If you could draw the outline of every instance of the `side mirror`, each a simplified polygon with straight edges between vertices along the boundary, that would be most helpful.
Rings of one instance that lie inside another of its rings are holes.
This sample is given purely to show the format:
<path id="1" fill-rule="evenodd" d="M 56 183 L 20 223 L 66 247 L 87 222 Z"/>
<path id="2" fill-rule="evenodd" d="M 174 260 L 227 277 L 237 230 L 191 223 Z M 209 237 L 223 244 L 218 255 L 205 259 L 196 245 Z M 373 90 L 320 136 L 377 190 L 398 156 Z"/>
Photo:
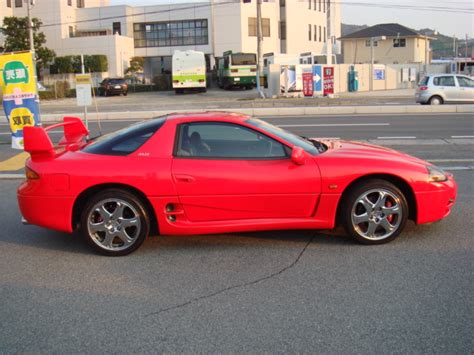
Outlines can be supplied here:
<path id="1" fill-rule="evenodd" d="M 293 163 L 297 165 L 301 165 L 305 164 L 306 158 L 306 154 L 304 150 L 300 147 L 295 146 L 292 150 L 291 159 Z"/>

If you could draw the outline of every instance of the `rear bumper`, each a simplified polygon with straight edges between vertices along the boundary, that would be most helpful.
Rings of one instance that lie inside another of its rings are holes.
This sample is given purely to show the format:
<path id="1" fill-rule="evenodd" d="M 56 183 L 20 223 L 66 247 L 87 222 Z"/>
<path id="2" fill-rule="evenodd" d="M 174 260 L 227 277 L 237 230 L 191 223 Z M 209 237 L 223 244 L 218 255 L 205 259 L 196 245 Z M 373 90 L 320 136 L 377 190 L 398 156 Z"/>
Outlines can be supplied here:
<path id="1" fill-rule="evenodd" d="M 433 184 L 437 188 L 432 191 L 422 192 L 416 193 L 417 205 L 417 214 L 416 223 L 421 224 L 434 222 L 442 219 L 446 217 L 450 214 L 451 210 L 455 203 L 457 195 L 457 184 L 451 175 L 448 180 L 449 181 Z"/>
<path id="2" fill-rule="evenodd" d="M 415 95 L 415 99 L 416 103 L 427 103 L 429 100 L 430 96 L 425 93 L 418 93 L 418 91 Z"/>
<path id="3" fill-rule="evenodd" d="M 20 211 L 22 215 L 22 222 L 28 224 L 37 225 L 46 228 L 70 233 L 73 231 L 72 224 L 72 207 L 75 200 L 71 197 L 62 197 L 34 196 L 28 195 L 21 192 L 21 185 L 17 194 Z"/>

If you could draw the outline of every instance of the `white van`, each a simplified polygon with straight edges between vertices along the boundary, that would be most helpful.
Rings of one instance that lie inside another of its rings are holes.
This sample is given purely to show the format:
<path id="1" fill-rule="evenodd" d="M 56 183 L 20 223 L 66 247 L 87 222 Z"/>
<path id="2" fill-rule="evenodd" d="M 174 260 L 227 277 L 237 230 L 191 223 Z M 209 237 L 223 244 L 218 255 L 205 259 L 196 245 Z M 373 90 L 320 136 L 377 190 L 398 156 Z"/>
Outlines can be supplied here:
<path id="1" fill-rule="evenodd" d="M 198 51 L 188 50 L 184 51 L 176 50 L 172 57 L 172 86 L 176 93 L 183 93 L 185 89 L 195 89 L 201 92 L 206 92 L 206 63 L 204 53 Z"/>

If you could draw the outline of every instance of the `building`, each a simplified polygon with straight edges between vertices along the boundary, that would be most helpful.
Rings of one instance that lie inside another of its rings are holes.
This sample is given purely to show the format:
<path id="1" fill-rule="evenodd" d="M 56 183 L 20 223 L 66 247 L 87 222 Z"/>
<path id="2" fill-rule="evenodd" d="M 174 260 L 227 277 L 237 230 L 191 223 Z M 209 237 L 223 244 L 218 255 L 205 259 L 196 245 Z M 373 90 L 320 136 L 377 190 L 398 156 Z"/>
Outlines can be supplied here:
<path id="1" fill-rule="evenodd" d="M 215 58 L 228 50 L 239 52 L 256 52 L 257 43 L 256 34 L 256 0 L 252 0 L 248 3 L 224 0 L 204 0 L 200 2 L 147 6 L 109 6 L 109 0 L 40 0 L 32 9 L 32 16 L 40 18 L 43 23 L 42 31 L 46 34 L 48 47 L 55 50 L 58 56 L 84 54 L 104 54 L 108 56 L 109 64 L 109 76 L 122 76 L 132 56 L 145 57 L 145 76 L 150 77 L 171 70 L 171 57 L 175 49 L 184 50 L 191 49 L 205 52 L 210 68 Z M 273 0 L 262 4 L 262 27 L 263 36 L 262 53 L 272 52 L 298 54 L 302 52 L 326 53 L 327 44 L 340 36 L 340 3 L 328 0 Z M 26 16 L 26 6 L 22 0 L 0 0 L 0 22 L 6 16 Z"/>
<path id="2" fill-rule="evenodd" d="M 371 38 L 373 42 L 373 55 L 375 63 L 384 64 L 426 63 L 430 63 L 430 54 L 429 43 L 432 38 L 418 33 L 404 26 L 394 23 L 380 24 L 360 30 L 342 37 L 340 39 L 342 43 L 343 61 L 348 64 L 371 63 L 372 55 Z M 380 40 L 381 36 L 385 36 L 385 40 Z"/>

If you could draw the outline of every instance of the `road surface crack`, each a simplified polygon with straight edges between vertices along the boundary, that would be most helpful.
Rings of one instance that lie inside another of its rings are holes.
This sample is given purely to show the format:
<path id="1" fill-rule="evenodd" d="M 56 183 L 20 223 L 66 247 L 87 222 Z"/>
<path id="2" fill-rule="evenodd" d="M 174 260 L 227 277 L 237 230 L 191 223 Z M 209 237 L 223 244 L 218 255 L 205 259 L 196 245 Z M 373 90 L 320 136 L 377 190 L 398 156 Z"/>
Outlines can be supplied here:
<path id="1" fill-rule="evenodd" d="M 281 269 L 266 276 L 247 282 L 226 287 L 212 293 L 200 296 L 179 304 L 165 308 L 160 309 L 154 312 L 149 313 L 144 316 L 146 317 L 155 316 L 160 314 L 166 312 L 179 309 L 200 301 L 206 299 L 211 298 L 231 290 L 242 288 L 254 285 L 276 277 L 282 274 L 296 266 L 307 249 L 314 239 L 315 235 L 312 235 L 306 243 L 293 262 Z"/>

